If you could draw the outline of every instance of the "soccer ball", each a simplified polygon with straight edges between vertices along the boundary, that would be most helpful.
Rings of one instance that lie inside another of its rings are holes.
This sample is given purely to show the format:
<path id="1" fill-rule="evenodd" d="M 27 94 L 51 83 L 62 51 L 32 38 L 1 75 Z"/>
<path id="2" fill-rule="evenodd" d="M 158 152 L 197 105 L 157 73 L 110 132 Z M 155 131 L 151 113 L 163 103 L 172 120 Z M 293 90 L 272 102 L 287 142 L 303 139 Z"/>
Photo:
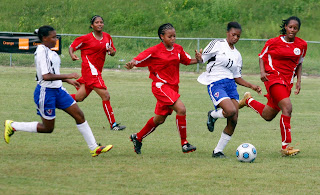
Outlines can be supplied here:
<path id="1" fill-rule="evenodd" d="M 236 151 L 236 155 L 237 159 L 241 162 L 247 162 L 251 163 L 254 162 L 254 161 L 257 156 L 257 151 L 256 149 L 252 144 L 248 143 L 243 143 L 238 147 Z"/>

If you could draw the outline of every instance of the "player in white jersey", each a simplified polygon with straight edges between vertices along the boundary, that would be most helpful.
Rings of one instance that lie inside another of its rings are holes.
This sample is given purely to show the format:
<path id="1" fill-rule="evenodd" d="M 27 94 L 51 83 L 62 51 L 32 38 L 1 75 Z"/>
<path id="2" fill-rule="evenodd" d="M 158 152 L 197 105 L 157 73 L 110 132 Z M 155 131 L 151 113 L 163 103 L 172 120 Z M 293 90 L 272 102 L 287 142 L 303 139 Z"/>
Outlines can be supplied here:
<path id="1" fill-rule="evenodd" d="M 204 85 L 207 85 L 207 89 L 210 97 L 216 109 L 208 112 L 208 117 L 207 126 L 209 131 L 213 133 L 215 121 L 219 118 L 227 118 L 227 124 L 222 133 L 219 141 L 213 152 L 212 157 L 219 158 L 224 158 L 225 156 L 223 150 L 233 135 L 237 123 L 238 115 L 239 96 L 236 83 L 238 84 L 252 89 L 261 94 L 261 88 L 258 86 L 250 83 L 241 78 L 242 59 L 241 55 L 234 45 L 238 42 L 242 31 L 240 24 L 236 22 L 230 22 L 227 26 L 227 39 L 218 39 L 211 41 L 203 51 L 202 56 L 202 63 L 207 62 L 206 72 L 203 72 L 198 78 L 198 82 Z"/>
<path id="2" fill-rule="evenodd" d="M 4 138 L 6 143 L 10 143 L 10 137 L 17 131 L 21 131 L 37 133 L 52 133 L 54 129 L 55 117 L 55 109 L 58 108 L 63 110 L 74 118 L 78 128 L 88 145 L 90 152 L 93 157 L 97 156 L 101 153 L 109 151 L 114 146 L 110 145 L 106 146 L 101 146 L 97 144 L 92 132 L 85 118 L 83 113 L 73 99 L 68 93 L 65 88 L 62 87 L 62 81 L 79 87 L 79 83 L 72 79 L 76 79 L 80 76 L 76 73 L 64 74 L 60 74 L 60 58 L 57 53 L 51 50 L 55 45 L 57 40 L 56 31 L 50 26 L 41 26 L 37 33 L 42 44 L 37 47 L 35 54 L 35 61 L 37 72 L 37 76 L 36 74 L 38 84 L 34 92 L 34 100 L 37 106 L 37 114 L 41 116 L 42 123 L 36 122 L 17 122 L 10 120 L 5 120 L 5 125 Z"/>

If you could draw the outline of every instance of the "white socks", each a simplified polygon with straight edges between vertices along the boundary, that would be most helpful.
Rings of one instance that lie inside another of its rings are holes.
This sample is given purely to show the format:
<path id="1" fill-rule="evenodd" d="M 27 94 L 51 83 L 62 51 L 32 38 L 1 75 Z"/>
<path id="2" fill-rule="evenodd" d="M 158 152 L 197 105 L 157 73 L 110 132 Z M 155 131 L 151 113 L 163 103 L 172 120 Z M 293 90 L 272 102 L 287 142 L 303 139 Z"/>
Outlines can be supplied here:
<path id="1" fill-rule="evenodd" d="M 230 141 L 231 137 L 231 136 L 228 135 L 223 132 L 222 131 L 221 137 L 215 149 L 214 148 L 214 153 L 222 152 L 226 146 L 229 141 Z"/>
<path id="2" fill-rule="evenodd" d="M 222 111 L 224 110 L 220 109 L 218 110 L 214 110 L 211 112 L 211 116 L 214 118 L 225 118 L 223 115 Z"/>
<path id="3" fill-rule="evenodd" d="M 77 124 L 77 127 L 79 131 L 80 131 L 84 138 L 87 143 L 90 150 L 94 150 L 98 146 L 95 139 L 91 129 L 90 126 L 89 126 L 87 121 L 85 121 L 85 122 L 81 124 Z"/>
<path id="4" fill-rule="evenodd" d="M 38 122 L 13 122 L 11 125 L 13 129 L 17 131 L 21 131 L 28 132 L 37 133 L 37 128 Z"/>

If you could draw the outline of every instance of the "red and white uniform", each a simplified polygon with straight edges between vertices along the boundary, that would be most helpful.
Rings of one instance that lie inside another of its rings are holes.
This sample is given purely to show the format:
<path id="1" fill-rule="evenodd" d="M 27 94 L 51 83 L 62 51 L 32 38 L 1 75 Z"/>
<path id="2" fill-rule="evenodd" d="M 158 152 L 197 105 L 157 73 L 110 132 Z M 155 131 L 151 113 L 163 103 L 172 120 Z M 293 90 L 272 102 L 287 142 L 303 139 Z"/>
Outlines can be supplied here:
<path id="1" fill-rule="evenodd" d="M 296 37 L 295 38 L 294 42 L 288 42 L 284 40 L 284 35 L 279 35 L 281 36 L 275 38 L 269 39 L 266 43 L 259 56 L 264 61 L 264 65 L 266 73 L 270 74 L 268 77 L 269 81 L 265 82 L 266 87 L 268 88 L 274 84 L 277 83 L 292 87 L 293 79 L 295 75 L 295 71 L 298 64 L 302 63 L 306 54 L 307 48 L 307 43 L 303 39 Z"/>
<path id="2" fill-rule="evenodd" d="M 172 50 L 167 50 L 163 43 L 160 43 L 156 45 L 147 49 L 134 58 L 137 62 L 137 67 L 144 67 L 148 66 L 150 73 L 149 78 L 153 80 L 152 85 L 152 91 L 154 95 L 158 100 L 156 108 L 155 113 L 159 115 L 171 114 L 172 110 L 165 107 L 173 104 L 180 96 L 178 93 L 179 85 L 179 67 L 180 63 L 185 65 L 189 65 L 191 60 L 190 55 L 183 50 L 182 45 L 174 44 Z"/>
<path id="3" fill-rule="evenodd" d="M 104 83 L 101 77 L 101 73 L 104 65 L 107 49 L 111 47 L 116 51 L 111 37 L 108 33 L 102 32 L 104 37 L 100 40 L 98 40 L 94 37 L 92 32 L 87 34 L 80 37 L 76 38 L 70 46 L 75 50 L 81 50 L 82 68 L 81 72 L 83 76 L 79 80 L 80 83 L 85 83 L 86 86 L 93 85 L 99 85 L 92 87 L 105 88 Z M 99 87 L 100 83 L 102 87 Z"/>

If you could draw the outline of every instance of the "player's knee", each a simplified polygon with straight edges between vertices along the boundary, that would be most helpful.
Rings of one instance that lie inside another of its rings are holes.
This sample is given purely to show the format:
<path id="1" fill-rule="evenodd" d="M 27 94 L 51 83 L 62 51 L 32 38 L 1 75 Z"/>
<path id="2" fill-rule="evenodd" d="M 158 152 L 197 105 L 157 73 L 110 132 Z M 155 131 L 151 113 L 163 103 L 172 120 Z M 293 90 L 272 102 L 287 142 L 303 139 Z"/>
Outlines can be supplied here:
<path id="1" fill-rule="evenodd" d="M 233 109 L 224 110 L 224 116 L 227 118 L 231 118 L 237 115 L 237 109 L 235 108 L 231 108 Z"/>

